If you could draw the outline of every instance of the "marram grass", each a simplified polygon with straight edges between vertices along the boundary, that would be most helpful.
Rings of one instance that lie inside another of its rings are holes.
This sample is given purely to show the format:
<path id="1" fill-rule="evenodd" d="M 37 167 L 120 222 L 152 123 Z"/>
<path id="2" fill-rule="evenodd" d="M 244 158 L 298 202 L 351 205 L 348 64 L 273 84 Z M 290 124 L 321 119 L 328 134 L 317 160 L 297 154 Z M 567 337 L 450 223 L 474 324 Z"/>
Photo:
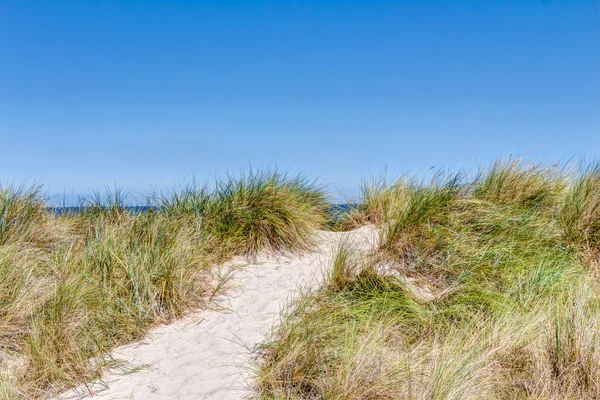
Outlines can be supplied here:
<path id="1" fill-rule="evenodd" d="M 143 212 L 132 212 L 125 207 L 127 194 L 121 191 L 100 192 L 83 201 L 81 211 L 57 215 L 46 208 L 41 187 L 9 185 L 0 188 L 0 399 L 42 398 L 98 377 L 103 368 L 116 362 L 104 357 L 113 348 L 141 337 L 151 326 L 178 318 L 193 309 L 205 307 L 220 285 L 214 266 L 235 254 L 252 255 L 260 251 L 307 250 L 313 245 L 313 232 L 325 223 L 327 203 L 320 186 L 299 176 L 289 176 L 272 171 L 255 171 L 245 175 L 221 179 L 211 190 L 192 185 L 176 188 L 169 194 L 148 198 L 155 207 Z"/>
<path id="2" fill-rule="evenodd" d="M 369 223 L 378 226 L 381 246 L 364 257 L 341 242 L 328 281 L 320 290 L 301 298 L 268 342 L 262 346 L 255 379 L 257 398 L 275 399 L 600 399 L 600 306 L 598 288 L 600 273 L 600 169 L 595 162 L 578 170 L 535 164 L 519 159 L 500 160 L 472 177 L 439 174 L 427 184 L 408 178 L 365 184 L 363 200 L 334 228 L 347 229 Z M 260 251 L 306 251 L 314 245 L 314 229 L 326 226 L 328 205 L 322 187 L 305 178 L 268 171 L 252 171 L 248 174 L 219 178 L 213 187 L 192 184 L 147 199 L 155 207 L 145 212 L 130 212 L 124 207 L 126 194 L 118 191 L 95 195 L 83 203 L 85 211 L 57 216 L 45 207 L 42 189 L 38 186 L 6 185 L 0 188 L 0 399 L 41 398 L 97 377 L 105 367 L 117 361 L 103 358 L 110 349 L 141 337 L 151 326 L 180 317 L 192 309 L 204 307 L 220 285 L 213 267 L 233 255 L 251 256 Z"/>
<path id="3" fill-rule="evenodd" d="M 374 222 L 380 231 L 380 245 L 372 254 L 359 256 L 340 243 L 329 281 L 319 290 L 298 300 L 268 341 L 263 344 L 256 368 L 256 390 L 260 399 L 600 399 L 600 307 L 598 279 L 600 201 L 600 170 L 595 163 L 579 171 L 536 165 L 519 159 L 499 160 L 469 180 L 462 176 L 436 177 L 431 183 L 421 184 L 407 178 L 367 185 L 362 202 L 348 216 L 349 226 Z"/>

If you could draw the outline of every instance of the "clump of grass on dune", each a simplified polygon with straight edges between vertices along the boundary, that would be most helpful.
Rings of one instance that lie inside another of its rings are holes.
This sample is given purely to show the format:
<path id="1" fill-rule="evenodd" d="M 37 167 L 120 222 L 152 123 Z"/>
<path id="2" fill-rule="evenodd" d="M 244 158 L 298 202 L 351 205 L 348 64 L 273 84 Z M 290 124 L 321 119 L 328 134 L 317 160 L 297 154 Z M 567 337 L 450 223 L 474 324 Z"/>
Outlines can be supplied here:
<path id="1" fill-rule="evenodd" d="M 97 357 L 119 344 L 128 342 L 143 335 L 149 326 L 181 316 L 185 311 L 203 304 L 214 285 L 210 269 L 211 256 L 196 233 L 187 227 L 175 227 L 161 217 L 123 215 L 119 221 L 97 222 L 89 236 L 82 238 L 70 248 L 55 252 L 52 267 L 56 274 L 53 291 L 31 319 L 31 330 L 25 349 L 34 367 L 29 377 L 40 387 L 68 386 L 97 375 L 101 365 L 90 364 L 90 359 Z"/>
<path id="2" fill-rule="evenodd" d="M 332 399 L 595 399 L 600 397 L 600 362 L 598 326 L 600 319 L 597 278 L 586 261 L 596 218 L 594 190 L 596 171 L 592 166 L 568 184 L 568 175 L 557 167 L 499 161 L 469 182 L 454 177 L 439 179 L 427 185 L 412 185 L 403 180 L 383 188 L 371 203 L 379 204 L 380 247 L 364 261 L 353 261 L 343 246 L 335 258 L 332 278 L 321 290 L 299 301 L 270 341 L 264 344 L 258 368 L 257 390 L 261 399 L 327 398 Z"/>
<path id="3" fill-rule="evenodd" d="M 102 212 L 99 207 L 88 209 L 82 213 L 58 217 L 50 214 L 44 207 L 41 199 L 36 198 L 39 221 L 53 221 L 58 239 L 37 247 L 31 240 L 31 230 L 18 224 L 42 223 L 23 219 L 14 222 L 9 240 L 0 247 L 0 323 L 3 333 L 0 337 L 0 371 L 10 385 L 11 398 L 20 393 L 25 397 L 37 397 L 96 377 L 103 366 L 97 358 L 115 346 L 142 336 L 150 326 L 181 316 L 188 309 L 202 305 L 214 286 L 214 277 L 209 270 L 210 263 L 217 261 L 207 249 L 202 239 L 192 228 L 175 223 L 162 215 L 132 214 L 115 205 Z"/>
<path id="4" fill-rule="evenodd" d="M 159 199 L 162 203 L 152 208 L 130 208 L 128 194 L 119 190 L 100 192 L 83 201 L 80 211 L 56 215 L 46 208 L 40 188 L 12 187 L 0 191 L 2 236 L 0 244 L 0 398 L 38 398 L 93 379 L 107 366 L 117 362 L 104 357 L 112 348 L 139 338 L 152 326 L 180 317 L 190 310 L 205 306 L 220 286 L 214 266 L 235 254 L 254 254 L 262 250 L 307 249 L 312 242 L 313 230 L 325 222 L 326 202 L 318 187 L 299 177 L 262 172 L 239 177 L 220 180 L 213 192 L 187 186 Z"/>
<path id="5" fill-rule="evenodd" d="M 564 234 L 567 241 L 572 242 L 591 247 L 597 247 L 600 242 L 600 163 L 593 163 L 578 174 L 573 181 L 568 189 L 562 206 L 560 212 L 560 221 L 564 229 Z"/>
<path id="6" fill-rule="evenodd" d="M 16 185 L 11 183 L 4 186 L 0 185 L 0 245 L 4 245 L 14 243 L 28 243 L 34 247 L 46 246 L 56 239 L 56 227 L 46 211 L 43 197 L 42 196 L 42 187 L 38 185 L 27 186 L 24 184 Z"/>
<path id="7" fill-rule="evenodd" d="M 300 176 L 293 177 L 273 171 L 251 172 L 247 175 L 218 181 L 216 193 L 216 208 L 207 220 L 208 228 L 219 241 L 231 241 L 234 251 L 246 254 L 253 254 L 263 249 L 274 250 L 306 250 L 312 246 L 312 234 L 316 228 L 324 225 L 327 220 L 325 212 L 327 205 L 322 189 L 314 183 Z"/>
<path id="8" fill-rule="evenodd" d="M 13 184 L 9 184 L 4 187 L 0 186 L 0 243 L 4 244 L 12 238 L 24 239 L 31 239 L 30 235 L 37 225 L 36 222 L 40 221 L 44 216 L 43 203 L 39 195 L 41 187 L 37 186 L 32 187 L 18 186 Z"/>
<path id="9" fill-rule="evenodd" d="M 184 183 L 180 185 L 166 194 L 158 193 L 151 196 L 150 202 L 155 208 L 160 209 L 162 214 L 174 219 L 188 219 L 192 218 L 199 224 L 214 204 L 214 199 L 207 186 L 198 184 L 195 179 L 190 182 Z"/>
<path id="10" fill-rule="evenodd" d="M 50 253 L 60 240 L 62 230 L 45 210 L 40 186 L 30 186 L 9 184 L 0 188 L 0 395 L 4 398 L 19 398 L 22 394 L 16 387 L 17 376 L 27 369 L 22 357 L 23 341 L 29 331 L 29 320 L 35 312 L 37 303 L 48 297 L 47 287 L 52 284 L 47 271 L 51 261 Z"/>
<path id="11" fill-rule="evenodd" d="M 438 174 L 428 186 L 421 186 L 414 183 L 408 184 L 404 183 L 394 186 L 392 192 L 388 194 L 391 198 L 384 212 L 384 217 L 381 223 L 381 247 L 387 254 L 393 254 L 399 259 L 407 260 L 407 264 L 416 257 L 428 258 L 436 256 L 441 238 L 434 233 L 436 225 L 443 224 L 450 210 L 455 204 L 460 194 L 460 176 L 443 177 Z"/>
<path id="12" fill-rule="evenodd" d="M 446 237 L 446 233 L 439 226 L 445 226 L 450 210 L 461 207 L 461 201 L 467 188 L 461 184 L 463 178 L 461 174 L 447 175 L 438 172 L 428 184 L 424 185 L 416 180 L 403 177 L 389 184 L 386 180 L 373 181 L 363 186 L 362 202 L 347 217 L 346 223 L 353 228 L 362 223 L 372 223 L 379 226 L 381 254 L 388 258 L 391 256 L 406 269 L 421 270 L 431 265 L 437 265 L 444 256 Z"/>
<path id="13" fill-rule="evenodd" d="M 181 193 L 160 202 L 160 206 L 169 214 L 194 214 L 206 235 L 221 246 L 226 246 L 233 254 L 252 255 L 262 250 L 307 250 L 312 246 L 314 229 L 325 225 L 327 218 L 326 211 L 329 207 L 321 186 L 299 175 L 293 176 L 269 170 L 251 171 L 247 174 L 227 177 L 217 180 L 214 191 L 205 187 L 189 186 Z"/>
<path id="14" fill-rule="evenodd" d="M 360 189 L 360 196 L 357 204 L 340 217 L 336 225 L 336 230 L 345 231 L 353 229 L 366 224 L 380 224 L 384 217 L 384 213 L 389 207 L 389 202 L 396 197 L 391 195 L 399 188 L 403 186 L 404 178 L 400 179 L 390 188 L 386 175 L 377 179 L 371 179 L 362 183 Z"/>
<path id="15" fill-rule="evenodd" d="M 473 186 L 473 198 L 491 202 L 497 205 L 507 204 L 524 206 L 528 207 L 549 205 L 556 202 L 556 197 L 561 194 L 565 186 L 565 180 L 561 170 L 556 166 L 550 167 L 520 158 L 510 158 L 506 160 L 500 159 L 492 164 L 491 168 L 483 168 L 475 179 Z"/>

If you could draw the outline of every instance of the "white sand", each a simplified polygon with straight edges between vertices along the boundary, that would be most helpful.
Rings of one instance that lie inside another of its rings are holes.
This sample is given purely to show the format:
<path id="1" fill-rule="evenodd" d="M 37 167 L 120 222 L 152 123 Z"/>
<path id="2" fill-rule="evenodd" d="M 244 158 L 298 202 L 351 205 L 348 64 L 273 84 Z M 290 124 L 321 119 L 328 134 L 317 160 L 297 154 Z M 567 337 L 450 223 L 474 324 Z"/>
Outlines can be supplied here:
<path id="1" fill-rule="evenodd" d="M 319 245 L 313 253 L 300 256 L 288 255 L 277 257 L 258 257 L 256 264 L 247 264 L 238 270 L 232 279 L 235 286 L 227 292 L 226 298 L 220 301 L 229 311 L 203 311 L 175 323 L 152 330 L 145 340 L 116 349 L 112 354 L 116 358 L 128 362 L 129 366 L 143 367 L 135 372 L 119 370 L 108 371 L 101 380 L 85 387 L 75 389 L 61 395 L 59 399 L 76 399 L 90 397 L 109 399 L 239 399 L 251 397 L 251 359 L 253 349 L 261 343 L 279 321 L 281 311 L 291 300 L 299 287 L 310 288 L 322 281 L 323 273 L 330 267 L 331 256 L 337 244 L 345 236 L 353 243 L 364 249 L 372 246 L 376 239 L 374 228 L 364 227 L 348 233 L 319 232 Z M 242 260 L 235 260 L 239 266 Z"/>

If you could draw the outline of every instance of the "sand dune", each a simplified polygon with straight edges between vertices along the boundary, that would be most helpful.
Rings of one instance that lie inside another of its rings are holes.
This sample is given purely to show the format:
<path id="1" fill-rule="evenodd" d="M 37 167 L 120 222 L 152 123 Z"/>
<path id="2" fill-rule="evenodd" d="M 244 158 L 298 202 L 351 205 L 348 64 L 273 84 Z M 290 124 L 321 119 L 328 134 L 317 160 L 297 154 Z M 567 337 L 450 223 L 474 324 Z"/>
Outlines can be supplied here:
<path id="1" fill-rule="evenodd" d="M 319 242 L 314 252 L 302 255 L 284 255 L 276 257 L 259 256 L 255 263 L 249 264 L 241 259 L 233 260 L 227 267 L 235 271 L 230 282 L 233 286 L 219 302 L 224 309 L 203 311 L 175 323 L 152 330 L 145 340 L 116 349 L 111 355 L 127 363 L 127 368 L 107 371 L 100 381 L 70 391 L 61 395 L 59 399 L 75 399 L 91 397 L 106 399 L 243 399 L 251 396 L 251 365 L 252 351 L 278 323 L 281 311 L 298 292 L 298 288 L 312 288 L 322 280 L 336 245 L 344 236 L 364 249 L 373 244 L 376 236 L 373 227 L 364 227 L 348 233 L 319 232 Z"/>

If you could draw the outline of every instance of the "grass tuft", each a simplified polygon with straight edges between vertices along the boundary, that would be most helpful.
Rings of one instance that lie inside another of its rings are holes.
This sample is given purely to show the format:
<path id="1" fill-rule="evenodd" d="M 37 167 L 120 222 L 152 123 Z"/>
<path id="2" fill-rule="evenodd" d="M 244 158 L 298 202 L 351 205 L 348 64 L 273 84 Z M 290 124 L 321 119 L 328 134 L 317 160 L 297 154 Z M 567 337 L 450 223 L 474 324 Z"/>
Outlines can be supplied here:
<path id="1" fill-rule="evenodd" d="M 527 207 L 542 206 L 550 204 L 556 200 L 556 195 L 560 195 L 565 183 L 560 171 L 555 167 L 550 167 L 539 165 L 521 158 L 510 158 L 505 160 L 501 158 L 492 164 L 490 168 L 481 170 L 473 183 L 473 197 L 477 199 L 492 202 L 499 205 L 506 204 L 517 205 Z"/>
<path id="2" fill-rule="evenodd" d="M 301 176 L 290 176 L 274 171 L 251 171 L 247 174 L 243 174 L 239 177 L 229 177 L 217 181 L 213 206 L 204 218 L 206 226 L 219 242 L 229 242 L 235 252 L 247 255 L 256 253 L 262 250 L 280 251 L 284 249 L 293 250 L 307 250 L 313 245 L 312 234 L 316 227 L 322 227 L 327 221 L 326 210 L 328 206 L 320 186 Z"/>
<path id="3" fill-rule="evenodd" d="M 569 242 L 573 242 L 592 247 L 597 247 L 600 243 L 600 163 L 593 163 L 586 167 L 574 180 L 568 189 L 560 211 L 560 222 L 564 230 L 565 239 Z"/>

